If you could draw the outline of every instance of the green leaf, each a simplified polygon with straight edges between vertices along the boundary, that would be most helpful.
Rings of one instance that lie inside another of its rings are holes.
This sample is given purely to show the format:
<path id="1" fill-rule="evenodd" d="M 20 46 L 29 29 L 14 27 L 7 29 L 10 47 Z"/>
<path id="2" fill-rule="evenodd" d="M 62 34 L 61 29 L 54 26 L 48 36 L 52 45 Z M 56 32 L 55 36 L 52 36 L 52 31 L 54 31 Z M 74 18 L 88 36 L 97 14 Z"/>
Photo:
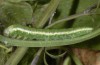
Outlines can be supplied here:
<path id="1" fill-rule="evenodd" d="M 73 25 L 73 27 L 84 27 L 88 26 L 94 28 L 95 30 L 95 31 L 99 29 L 100 29 L 100 8 L 97 8 L 92 11 L 94 13 L 96 13 L 96 14 L 88 16 L 85 16 L 77 18 Z M 99 42 L 100 38 L 100 35 L 96 36 L 98 37 L 94 37 L 94 38 L 87 41 L 83 42 L 79 44 L 74 45 L 71 47 L 85 48 L 87 48 L 95 50 L 100 50 L 100 40 Z M 78 11 L 80 11 L 81 7 L 81 3 L 79 9 Z M 85 4 L 84 6 L 86 7 Z M 92 31 L 91 33 L 93 33 Z M 97 0 L 97 2 L 98 2 L 98 1 Z M 90 35 L 90 34 L 89 33 L 89 35 Z"/>
<path id="2" fill-rule="evenodd" d="M 29 4 L 25 2 L 17 3 L 4 2 L 3 1 L 1 5 L 0 3 L 0 22 L 6 26 L 17 23 L 21 24 L 25 24 L 32 21 L 32 16 L 33 12 L 31 6 Z"/>
<path id="3" fill-rule="evenodd" d="M 66 58 L 64 61 L 63 65 L 71 65 L 71 58 L 69 56 L 67 57 Z"/>
<path id="4" fill-rule="evenodd" d="M 34 0 L 4 0 L 6 1 L 18 3 L 18 2 L 27 1 L 36 1 Z"/>
<path id="5" fill-rule="evenodd" d="M 70 12 L 73 1 L 74 0 L 61 0 L 61 2 L 60 2 L 58 7 L 54 15 L 55 15 L 51 24 L 58 20 L 68 17 Z M 67 23 L 66 22 L 62 22 L 62 23 L 56 25 L 51 28 L 65 28 Z"/>

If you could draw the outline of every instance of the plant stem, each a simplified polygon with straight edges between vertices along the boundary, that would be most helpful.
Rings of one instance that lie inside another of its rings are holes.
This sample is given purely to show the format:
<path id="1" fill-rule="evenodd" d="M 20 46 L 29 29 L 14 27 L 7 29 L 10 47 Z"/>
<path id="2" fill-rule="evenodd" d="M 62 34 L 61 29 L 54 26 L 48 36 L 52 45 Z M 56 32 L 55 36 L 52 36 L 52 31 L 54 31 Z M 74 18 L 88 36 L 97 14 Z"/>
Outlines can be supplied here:
<path id="1" fill-rule="evenodd" d="M 5 64 L 6 65 L 17 65 L 18 63 L 22 58 L 28 49 L 28 47 L 20 47 L 17 49 L 16 50 L 11 56 Z"/>
<path id="2" fill-rule="evenodd" d="M 89 15 L 89 13 L 85 14 L 84 13 L 80 13 L 78 14 L 72 15 L 64 19 L 63 19 L 56 21 L 50 25 L 45 28 L 47 29 L 52 28 L 54 26 L 63 22 L 67 21 L 80 17 L 80 16 Z"/>
<path id="3" fill-rule="evenodd" d="M 47 26 L 46 29 L 51 28 L 53 28 L 53 26 L 57 26 L 56 25 L 70 20 L 77 18 L 81 16 L 89 15 L 93 14 L 90 12 L 97 7 L 100 7 L 100 5 L 96 4 L 94 4 L 88 8 L 81 13 L 75 14 L 63 19 L 56 21 L 50 25 Z"/>
<path id="4" fill-rule="evenodd" d="M 51 0 L 51 1 L 48 6 L 46 10 L 44 12 L 40 19 L 35 23 L 35 27 L 38 28 L 43 28 L 46 23 L 50 17 L 55 11 L 60 1 L 61 0 Z"/>
<path id="5" fill-rule="evenodd" d="M 39 49 L 34 58 L 31 64 L 32 65 L 36 65 L 38 61 L 39 57 L 41 54 L 44 48 L 43 47 Z"/>
<path id="6" fill-rule="evenodd" d="M 36 25 L 35 23 L 37 29 L 38 28 L 43 28 L 43 27 L 49 18 L 55 11 L 60 1 L 61 0 L 51 0 L 51 1 L 46 10 L 46 13 L 45 11 L 41 17 L 37 23 L 36 21 Z M 21 47 L 19 48 L 15 51 L 15 52 L 8 60 L 5 65 L 17 65 L 27 51 L 28 49 L 28 47 Z M 33 40 L 33 42 L 34 42 L 34 41 Z M 15 57 L 15 55 L 16 55 L 16 56 Z"/>

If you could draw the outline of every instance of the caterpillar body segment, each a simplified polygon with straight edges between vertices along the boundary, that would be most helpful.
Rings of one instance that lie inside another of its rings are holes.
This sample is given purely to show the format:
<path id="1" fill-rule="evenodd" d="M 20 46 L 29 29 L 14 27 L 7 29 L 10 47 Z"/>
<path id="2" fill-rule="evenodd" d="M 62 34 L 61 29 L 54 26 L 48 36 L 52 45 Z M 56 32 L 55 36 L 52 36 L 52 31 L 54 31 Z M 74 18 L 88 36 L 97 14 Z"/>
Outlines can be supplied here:
<path id="1" fill-rule="evenodd" d="M 70 39 L 78 37 L 83 36 L 89 33 L 94 29 L 90 27 L 76 28 L 62 29 L 38 29 L 30 28 L 25 26 L 19 25 L 13 25 L 9 26 L 9 27 L 5 29 L 4 34 L 6 36 L 15 38 L 19 39 L 23 39 L 27 40 L 25 39 L 30 40 L 61 40 Z"/>

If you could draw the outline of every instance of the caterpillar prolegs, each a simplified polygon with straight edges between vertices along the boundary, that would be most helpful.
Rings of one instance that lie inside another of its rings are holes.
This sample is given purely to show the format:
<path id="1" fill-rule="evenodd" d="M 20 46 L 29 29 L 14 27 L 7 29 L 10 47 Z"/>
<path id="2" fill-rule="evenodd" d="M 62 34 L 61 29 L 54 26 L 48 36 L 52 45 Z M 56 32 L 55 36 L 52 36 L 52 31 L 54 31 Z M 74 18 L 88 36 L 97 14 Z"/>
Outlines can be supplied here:
<path id="1" fill-rule="evenodd" d="M 33 39 L 38 40 L 61 40 L 70 39 L 78 37 L 83 36 L 86 34 L 90 33 L 93 29 L 94 28 L 89 27 L 77 28 L 63 29 L 38 29 L 30 28 L 25 26 L 19 25 L 12 25 L 10 26 L 4 30 L 4 35 L 7 36 L 15 38 L 17 38 L 22 39 L 20 38 L 24 39 L 22 38 L 29 40 L 35 40 Z"/>

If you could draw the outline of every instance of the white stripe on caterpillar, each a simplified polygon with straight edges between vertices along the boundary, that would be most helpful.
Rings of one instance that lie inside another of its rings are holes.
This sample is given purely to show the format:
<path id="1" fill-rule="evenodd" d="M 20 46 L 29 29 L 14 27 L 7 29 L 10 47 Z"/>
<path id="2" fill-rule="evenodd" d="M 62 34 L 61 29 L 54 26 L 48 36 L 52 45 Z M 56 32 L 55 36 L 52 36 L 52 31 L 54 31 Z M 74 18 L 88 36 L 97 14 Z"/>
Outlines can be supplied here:
<path id="1" fill-rule="evenodd" d="M 25 38 L 30 40 L 34 39 L 41 40 L 59 40 L 70 39 L 85 35 L 86 34 L 90 33 L 90 32 L 94 29 L 89 27 L 77 28 L 63 29 L 37 29 L 29 28 L 24 26 L 18 25 L 11 25 L 13 26 L 9 26 L 9 27 L 5 29 L 4 34 L 5 36 L 9 36 L 13 38 L 14 37 L 18 39 L 19 38 Z"/>
<path id="2" fill-rule="evenodd" d="M 69 34 L 76 33 L 82 31 L 86 31 L 93 30 L 93 28 L 83 28 L 75 30 L 68 31 L 62 32 L 63 31 L 57 32 L 49 32 L 51 31 L 47 32 L 41 31 L 36 31 L 26 30 L 22 28 L 15 28 L 11 27 L 13 28 L 10 27 L 10 29 L 5 30 L 5 34 L 8 34 L 13 32 L 14 31 L 18 31 L 25 32 L 29 34 L 32 34 L 37 35 L 35 34 L 44 35 L 48 35 L 46 36 L 54 35 L 58 35 Z M 34 29 L 33 28 L 33 30 L 34 30 Z M 59 29 L 58 28 L 58 30 L 59 30 Z"/>

